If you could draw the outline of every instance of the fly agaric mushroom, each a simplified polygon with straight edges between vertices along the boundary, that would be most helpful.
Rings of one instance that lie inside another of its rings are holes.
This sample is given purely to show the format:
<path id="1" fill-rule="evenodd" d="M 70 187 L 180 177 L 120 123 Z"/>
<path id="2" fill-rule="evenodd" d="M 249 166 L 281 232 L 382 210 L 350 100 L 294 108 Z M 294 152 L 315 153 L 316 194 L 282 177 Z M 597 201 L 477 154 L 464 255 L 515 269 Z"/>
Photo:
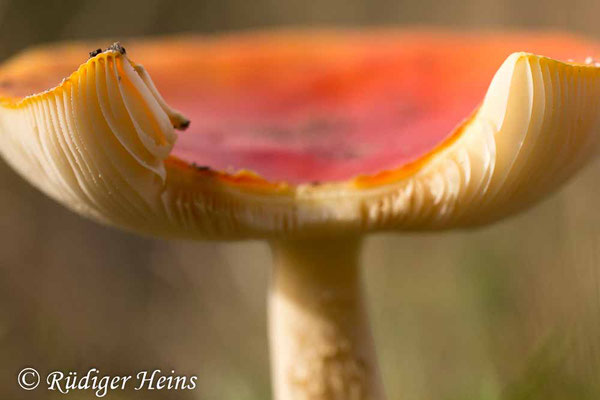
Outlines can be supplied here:
<path id="1" fill-rule="evenodd" d="M 419 31 L 415 32 L 311 32 L 232 35 L 218 38 L 197 37 L 131 41 L 131 53 L 143 61 L 154 79 L 117 44 L 104 51 L 92 51 L 88 60 L 76 69 L 84 54 L 97 47 L 82 43 L 52 45 L 24 52 L 0 67 L 0 151 L 11 166 L 46 194 L 82 215 L 114 226 L 156 236 L 201 239 L 267 239 L 271 245 L 275 264 L 269 299 L 270 331 L 275 399 L 380 399 L 384 397 L 361 290 L 358 261 L 361 235 L 371 231 L 448 229 L 488 224 L 525 208 L 560 186 L 595 154 L 600 124 L 600 69 L 592 62 L 557 61 L 537 54 L 563 59 L 583 59 L 598 52 L 596 45 L 581 38 L 554 34 L 477 34 Z M 184 113 L 194 125 L 178 138 L 173 128 L 185 128 L 189 123 Z"/>

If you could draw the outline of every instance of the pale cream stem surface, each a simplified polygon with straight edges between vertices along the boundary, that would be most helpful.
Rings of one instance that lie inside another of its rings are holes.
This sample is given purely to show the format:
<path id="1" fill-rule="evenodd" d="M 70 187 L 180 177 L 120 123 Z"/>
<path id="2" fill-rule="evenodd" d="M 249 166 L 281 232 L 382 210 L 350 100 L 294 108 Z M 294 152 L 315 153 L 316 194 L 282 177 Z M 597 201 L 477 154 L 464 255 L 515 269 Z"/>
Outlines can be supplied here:
<path id="1" fill-rule="evenodd" d="M 274 261 L 274 268 L 269 299 L 270 336 L 274 398 L 278 400 L 380 400 L 384 398 L 371 332 L 365 306 L 359 265 L 360 239 L 355 237 L 333 239 L 275 241 L 271 243 Z"/>

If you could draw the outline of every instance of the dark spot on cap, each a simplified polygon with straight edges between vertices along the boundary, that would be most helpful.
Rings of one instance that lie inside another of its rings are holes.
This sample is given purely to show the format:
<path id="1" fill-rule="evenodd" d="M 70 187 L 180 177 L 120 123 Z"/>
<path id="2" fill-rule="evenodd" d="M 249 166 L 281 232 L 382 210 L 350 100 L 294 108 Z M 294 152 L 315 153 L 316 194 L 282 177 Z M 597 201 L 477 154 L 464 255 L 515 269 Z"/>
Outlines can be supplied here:
<path id="1" fill-rule="evenodd" d="M 96 56 L 101 53 L 102 53 L 102 49 L 100 48 L 97 49 L 89 53 L 89 57 L 92 58 Z"/>
<path id="2" fill-rule="evenodd" d="M 187 120 L 187 119 L 183 121 L 176 126 L 174 126 L 176 129 L 183 130 L 187 129 L 190 125 L 190 120 Z"/>
<path id="3" fill-rule="evenodd" d="M 318 186 L 322 184 L 322 182 L 317 180 L 313 181 L 312 182 L 311 180 L 310 185 L 314 186 Z"/>
<path id="4" fill-rule="evenodd" d="M 0 87 L 3 88 L 9 88 L 13 86 L 13 82 L 11 81 L 3 80 L 5 81 L 0 81 Z"/>
<path id="5" fill-rule="evenodd" d="M 192 167 L 198 171 L 209 171 L 211 167 L 203 165 L 199 165 L 194 162 L 191 163 Z"/>
<path id="6" fill-rule="evenodd" d="M 116 51 L 122 54 L 126 54 L 126 50 L 125 49 L 120 43 L 121 42 L 115 42 L 107 48 L 107 51 Z"/>

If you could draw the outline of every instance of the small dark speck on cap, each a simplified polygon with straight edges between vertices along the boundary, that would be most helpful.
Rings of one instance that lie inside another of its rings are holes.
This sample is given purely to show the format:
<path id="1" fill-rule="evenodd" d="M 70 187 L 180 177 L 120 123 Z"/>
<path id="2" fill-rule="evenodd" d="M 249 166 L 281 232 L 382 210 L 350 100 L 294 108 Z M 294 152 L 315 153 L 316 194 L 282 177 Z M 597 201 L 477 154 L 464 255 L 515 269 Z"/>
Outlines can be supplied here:
<path id="1" fill-rule="evenodd" d="M 209 171 L 210 169 L 210 167 L 209 166 L 199 165 L 194 162 L 191 163 L 193 164 L 191 164 L 193 168 L 199 171 Z"/>
<path id="2" fill-rule="evenodd" d="M 190 125 L 190 120 L 187 120 L 187 119 L 183 121 L 176 126 L 174 127 L 177 129 L 183 130 L 187 129 Z"/>
<path id="3" fill-rule="evenodd" d="M 102 53 L 102 49 L 100 48 L 97 49 L 89 53 L 89 57 L 92 58 L 96 56 L 101 53 Z"/>

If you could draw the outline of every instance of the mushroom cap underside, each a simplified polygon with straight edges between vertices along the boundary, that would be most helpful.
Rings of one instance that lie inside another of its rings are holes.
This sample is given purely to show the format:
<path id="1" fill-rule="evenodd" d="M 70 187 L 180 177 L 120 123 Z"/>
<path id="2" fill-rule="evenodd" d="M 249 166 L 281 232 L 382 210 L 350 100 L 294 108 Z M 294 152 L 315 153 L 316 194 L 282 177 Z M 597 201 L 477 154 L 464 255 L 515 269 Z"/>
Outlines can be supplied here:
<path id="1" fill-rule="evenodd" d="M 597 54 L 596 44 L 570 35 L 531 33 L 491 34 L 418 31 L 342 32 L 322 31 L 257 33 L 219 37 L 183 37 L 127 41 L 128 54 L 113 46 L 76 67 L 95 44 L 72 43 L 47 46 L 27 51 L 6 62 L 0 70 L 0 150 L 7 161 L 29 181 L 55 199 L 82 214 L 119 227 L 160 236 L 217 239 L 290 237 L 357 233 L 375 230 L 441 229 L 486 224 L 522 209 L 557 188 L 595 154 L 599 125 L 600 69 L 584 58 Z M 172 126 L 185 127 L 188 122 L 181 114 L 192 120 L 189 130 L 177 136 Z"/>

